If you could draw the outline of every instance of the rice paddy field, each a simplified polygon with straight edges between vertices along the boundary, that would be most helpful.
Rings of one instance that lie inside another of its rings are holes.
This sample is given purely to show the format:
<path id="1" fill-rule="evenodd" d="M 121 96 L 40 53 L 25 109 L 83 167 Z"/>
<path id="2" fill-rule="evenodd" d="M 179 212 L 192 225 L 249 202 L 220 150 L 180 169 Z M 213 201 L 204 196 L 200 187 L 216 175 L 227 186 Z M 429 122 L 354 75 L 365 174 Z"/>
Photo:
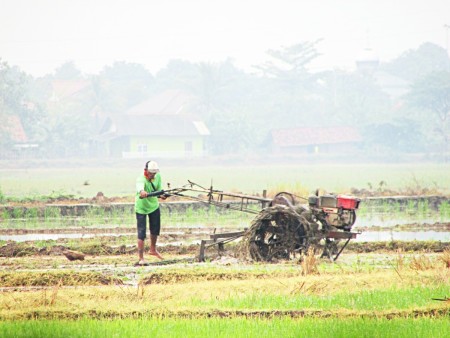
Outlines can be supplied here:
<path id="1" fill-rule="evenodd" d="M 344 193 L 350 192 L 351 188 L 366 189 L 378 192 L 393 190 L 399 193 L 421 193 L 425 188 L 428 193 L 438 191 L 450 194 L 450 164 L 417 163 L 412 164 L 290 164 L 230 165 L 225 164 L 196 166 L 187 164 L 166 165 L 160 160 L 161 173 L 164 184 L 170 183 L 172 187 L 182 186 L 189 180 L 209 188 L 211 184 L 216 189 L 228 191 L 240 191 L 249 194 L 260 194 L 263 190 L 274 191 L 292 190 L 310 193 L 319 188 L 325 191 Z M 5 196 L 32 197 L 47 195 L 73 195 L 77 197 L 93 197 L 100 191 L 106 196 L 128 196 L 133 194 L 136 177 L 141 174 L 142 163 L 134 161 L 130 163 L 125 162 L 113 163 L 107 166 L 84 166 L 80 163 L 78 167 L 52 165 L 44 163 L 34 166 L 28 162 L 25 166 L 10 168 L 7 164 L 0 168 L 0 189 Z"/>
<path id="2" fill-rule="evenodd" d="M 239 240 L 227 243 L 221 251 L 217 246 L 207 247 L 205 261 L 199 261 L 199 242 L 214 233 L 241 230 L 249 226 L 255 215 L 229 210 L 219 210 L 214 207 L 176 209 L 170 204 L 162 205 L 163 230 L 158 242 L 163 261 L 147 255 L 148 266 L 137 266 L 135 223 L 132 206 L 134 181 L 140 171 L 125 166 L 66 168 L 0 169 L 0 337 L 348 337 L 447 337 L 450 330 L 450 209 L 449 204 L 450 166 L 441 164 L 393 165 L 320 165 L 172 167 L 164 168 L 161 162 L 163 179 L 174 187 L 193 181 L 207 187 L 212 183 L 215 189 L 253 194 L 267 190 L 269 196 L 279 191 L 290 191 L 299 196 L 307 196 L 317 188 L 327 192 L 352 194 L 362 199 L 354 229 L 362 234 L 351 241 L 335 262 L 312 251 L 289 259 L 276 259 L 270 262 L 255 262 L 244 254 Z M 83 253 L 83 260 L 69 260 L 66 255 L 70 251 Z M 101 191 L 105 200 L 94 199 Z M 78 215 L 67 212 L 78 209 Z"/>

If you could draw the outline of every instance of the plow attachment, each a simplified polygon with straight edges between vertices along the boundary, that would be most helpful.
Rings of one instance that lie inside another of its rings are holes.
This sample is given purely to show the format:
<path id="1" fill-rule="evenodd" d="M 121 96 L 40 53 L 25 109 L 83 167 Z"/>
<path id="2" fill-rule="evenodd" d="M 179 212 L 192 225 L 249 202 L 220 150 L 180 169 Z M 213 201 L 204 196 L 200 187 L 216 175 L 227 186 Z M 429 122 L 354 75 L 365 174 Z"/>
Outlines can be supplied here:
<path id="1" fill-rule="evenodd" d="M 242 231 L 210 235 L 209 239 L 201 241 L 199 256 L 199 261 L 204 261 L 206 248 L 217 245 L 219 253 L 224 250 L 224 244 L 241 238 L 246 253 L 255 261 L 271 261 L 275 259 L 291 259 L 306 253 L 310 247 L 315 251 L 322 250 L 322 257 L 328 257 L 331 261 L 336 261 L 351 239 L 355 238 L 359 233 L 349 231 L 356 218 L 355 210 L 359 205 L 359 200 L 348 196 L 343 197 L 328 194 L 325 198 L 316 196 L 307 199 L 285 192 L 279 193 L 273 198 L 268 198 L 264 190 L 261 196 L 255 196 L 216 190 L 211 187 L 205 188 L 189 180 L 187 185 L 180 188 L 165 190 L 160 193 L 168 196 L 178 196 L 191 200 L 232 210 L 249 213 L 256 215 L 249 228 Z M 307 205 L 296 202 L 298 198 L 309 201 Z M 346 241 L 339 247 L 341 240 Z M 343 200 L 346 204 L 342 205 Z"/>

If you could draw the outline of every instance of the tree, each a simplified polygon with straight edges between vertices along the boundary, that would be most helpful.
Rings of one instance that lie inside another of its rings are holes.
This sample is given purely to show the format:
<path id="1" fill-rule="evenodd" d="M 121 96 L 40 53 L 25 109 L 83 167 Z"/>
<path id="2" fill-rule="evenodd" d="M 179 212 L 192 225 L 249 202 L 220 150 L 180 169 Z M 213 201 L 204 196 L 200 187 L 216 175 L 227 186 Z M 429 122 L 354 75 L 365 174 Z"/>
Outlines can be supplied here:
<path id="1" fill-rule="evenodd" d="M 115 63 L 111 66 L 105 66 L 98 76 L 94 78 L 94 87 L 97 99 L 101 101 L 103 106 L 107 111 L 115 113 L 120 113 L 136 104 L 141 102 L 148 97 L 154 91 L 155 81 L 152 75 L 144 66 L 139 64 L 120 61 Z"/>
<path id="2" fill-rule="evenodd" d="M 265 117 L 268 124 L 274 127 L 283 127 L 304 125 L 309 124 L 313 117 L 320 113 L 320 103 L 323 93 L 320 91 L 319 80 L 323 74 L 317 73 L 311 73 L 307 68 L 308 64 L 320 55 L 316 48 L 320 40 L 309 42 L 302 42 L 288 47 L 284 47 L 278 50 L 270 50 L 266 53 L 272 58 L 263 64 L 255 66 L 266 80 L 265 84 L 266 88 L 270 88 L 269 94 L 264 100 L 267 106 L 271 106 L 271 111 L 267 111 Z"/>
<path id="3" fill-rule="evenodd" d="M 2 112 L 5 112 L 9 114 L 15 113 L 16 114 L 19 112 L 22 106 L 25 95 L 25 90 L 27 82 L 27 77 L 25 73 L 21 71 L 16 67 L 11 67 L 5 62 L 0 59 L 0 103 L 2 106 Z"/>
<path id="4" fill-rule="evenodd" d="M 56 79 L 63 80 L 70 80 L 81 79 L 82 77 L 81 71 L 77 68 L 76 67 L 74 62 L 73 61 L 69 61 L 63 64 L 55 70 L 54 78 Z"/>
<path id="5" fill-rule="evenodd" d="M 423 136 L 419 124 L 415 121 L 408 119 L 396 119 L 391 122 L 387 121 L 368 125 L 363 129 L 364 140 L 368 149 L 377 154 L 394 155 L 394 156 L 400 153 L 412 153 L 424 151 Z"/>
<path id="6" fill-rule="evenodd" d="M 274 61 L 269 61 L 264 64 L 259 66 L 255 66 L 255 68 L 260 70 L 264 75 L 279 80 L 289 87 L 291 88 L 300 85 L 308 85 L 314 79 L 308 71 L 306 67 L 309 63 L 320 55 L 317 50 L 316 46 L 320 40 L 317 40 L 313 42 L 303 42 L 288 47 L 284 47 L 280 50 L 268 50 L 267 54 L 272 57 Z"/>
<path id="7" fill-rule="evenodd" d="M 444 156 L 448 156 L 449 148 L 450 126 L 450 72 L 444 71 L 434 72 L 420 79 L 414 83 L 411 90 L 407 96 L 407 100 L 411 106 L 417 108 L 429 113 L 425 118 L 429 122 L 435 136 L 436 143 L 440 145 L 441 150 Z"/>
<path id="8" fill-rule="evenodd" d="M 28 136 L 31 137 L 35 128 L 34 124 L 35 120 L 35 106 L 29 101 L 27 97 L 30 78 L 22 71 L 17 67 L 12 67 L 0 59 L 0 125 L 5 126 L 8 124 L 10 114 L 12 115 L 18 116 Z M 0 135 L 1 145 L 4 147 L 10 145 L 10 135 L 6 132 L 5 128 L 0 128 Z"/>
<path id="9" fill-rule="evenodd" d="M 397 76 L 411 82 L 413 82 L 427 75 L 432 72 L 439 71 L 450 71 L 450 59 L 445 49 L 433 43 L 428 42 L 421 45 L 415 50 L 409 50 L 403 53 L 399 57 L 388 63 L 380 67 L 393 75 Z"/>
<path id="10" fill-rule="evenodd" d="M 162 70 L 157 75 L 157 81 L 170 89 L 177 88 L 185 91 L 192 95 L 193 99 L 189 108 L 192 113 L 196 113 L 205 121 L 211 132 L 208 143 L 209 151 L 214 154 L 237 153 L 249 147 L 248 138 L 252 137 L 252 129 L 248 123 L 250 112 L 244 108 L 250 91 L 249 78 L 243 71 L 236 68 L 230 59 L 219 63 L 194 63 L 178 60 L 173 60 Z"/>
<path id="11" fill-rule="evenodd" d="M 329 110 L 333 112 L 333 116 L 329 116 L 329 120 L 337 124 L 350 124 L 356 127 L 362 128 L 369 124 L 378 123 L 391 119 L 392 106 L 389 96 L 375 83 L 373 78 L 360 73 L 337 73 L 334 80 L 329 83 L 333 83 L 334 93 L 327 98 L 334 101 L 329 103 Z"/>

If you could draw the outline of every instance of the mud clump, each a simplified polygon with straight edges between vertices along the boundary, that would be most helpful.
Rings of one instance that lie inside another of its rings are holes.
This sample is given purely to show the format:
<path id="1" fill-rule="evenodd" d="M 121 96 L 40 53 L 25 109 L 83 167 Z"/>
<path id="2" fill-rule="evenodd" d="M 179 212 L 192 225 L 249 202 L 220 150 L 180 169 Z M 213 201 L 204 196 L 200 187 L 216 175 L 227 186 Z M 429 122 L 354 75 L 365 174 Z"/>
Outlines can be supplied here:
<path id="1" fill-rule="evenodd" d="M 7 244 L 1 247 L 0 248 L 0 257 L 18 257 L 29 256 L 38 254 L 39 250 L 37 248 L 21 243 L 12 242 L 8 242 Z"/>
<path id="2" fill-rule="evenodd" d="M 40 255 L 55 255 L 53 256 L 61 255 L 63 251 L 67 249 L 65 246 L 59 245 L 51 246 L 40 248 L 34 246 L 27 243 L 13 242 L 12 241 L 0 247 L 0 257 L 20 257 Z"/>

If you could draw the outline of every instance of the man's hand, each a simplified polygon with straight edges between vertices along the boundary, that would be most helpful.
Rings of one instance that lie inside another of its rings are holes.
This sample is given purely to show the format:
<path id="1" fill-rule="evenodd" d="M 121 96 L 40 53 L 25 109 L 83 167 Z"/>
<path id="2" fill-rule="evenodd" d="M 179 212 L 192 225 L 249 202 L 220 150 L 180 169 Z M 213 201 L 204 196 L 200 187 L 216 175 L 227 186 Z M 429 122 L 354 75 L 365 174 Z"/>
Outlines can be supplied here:
<path id="1" fill-rule="evenodd" d="M 146 198 L 148 194 L 147 193 L 146 191 L 142 190 L 140 192 L 140 198 Z"/>

